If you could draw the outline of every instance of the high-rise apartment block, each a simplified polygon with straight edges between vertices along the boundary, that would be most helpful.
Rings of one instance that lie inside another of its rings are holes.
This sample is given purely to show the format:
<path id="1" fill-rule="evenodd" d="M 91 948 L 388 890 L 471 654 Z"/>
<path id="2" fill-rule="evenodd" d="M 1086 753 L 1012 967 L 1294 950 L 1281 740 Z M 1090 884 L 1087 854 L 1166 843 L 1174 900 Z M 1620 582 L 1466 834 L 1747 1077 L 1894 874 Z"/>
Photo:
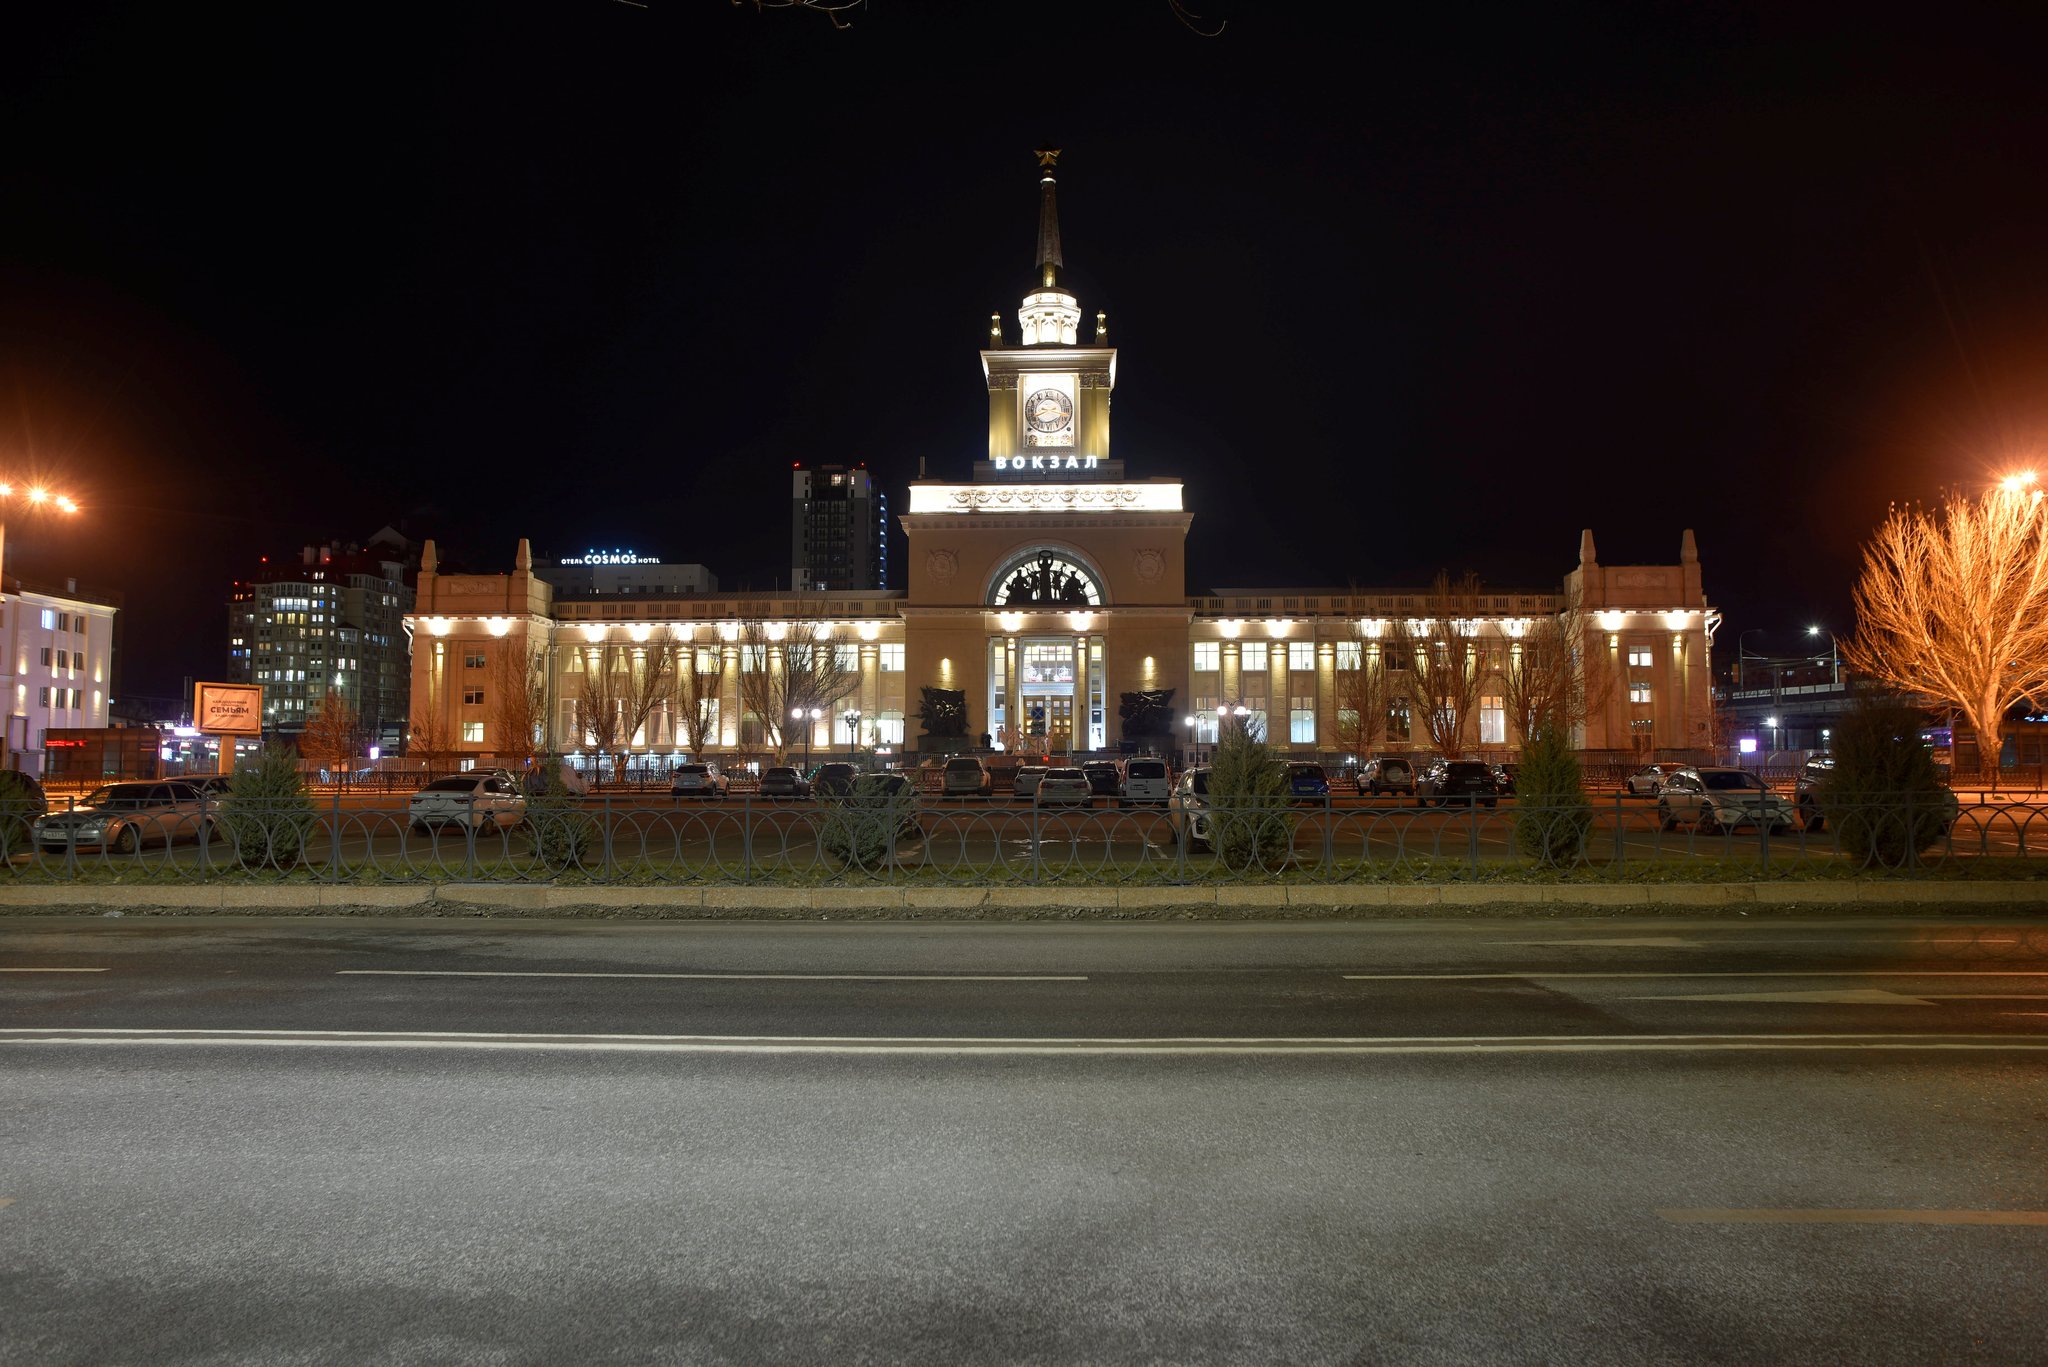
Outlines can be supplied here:
<path id="1" fill-rule="evenodd" d="M 798 591 L 886 590 L 887 496 L 875 489 L 866 468 L 828 465 L 811 468 L 797 467 L 792 471 L 792 589 Z"/>
<path id="2" fill-rule="evenodd" d="M 234 584 L 229 604 L 228 681 L 263 685 L 265 734 L 296 737 L 329 691 L 338 689 L 357 714 L 368 741 L 394 750 L 403 738 L 407 722 L 411 664 L 404 618 L 413 606 L 413 551 L 403 537 L 386 527 L 366 545 L 305 547 L 298 557 L 282 560 L 266 557 L 257 574 Z"/>

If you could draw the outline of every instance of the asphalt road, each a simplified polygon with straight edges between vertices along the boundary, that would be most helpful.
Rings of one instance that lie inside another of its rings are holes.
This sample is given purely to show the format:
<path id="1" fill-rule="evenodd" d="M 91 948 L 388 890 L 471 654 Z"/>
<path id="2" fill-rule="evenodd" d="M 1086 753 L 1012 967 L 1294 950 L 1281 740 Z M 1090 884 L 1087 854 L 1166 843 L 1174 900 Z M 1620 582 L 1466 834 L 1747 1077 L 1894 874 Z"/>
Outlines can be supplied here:
<path id="1" fill-rule="evenodd" d="M 75 920 L 0 924 L 0 1360 L 44 1363 L 293 1362 L 2028 1362 L 2048 1360 L 2048 925 L 1963 921 L 1522 920 L 1295 926 L 804 925 Z"/>

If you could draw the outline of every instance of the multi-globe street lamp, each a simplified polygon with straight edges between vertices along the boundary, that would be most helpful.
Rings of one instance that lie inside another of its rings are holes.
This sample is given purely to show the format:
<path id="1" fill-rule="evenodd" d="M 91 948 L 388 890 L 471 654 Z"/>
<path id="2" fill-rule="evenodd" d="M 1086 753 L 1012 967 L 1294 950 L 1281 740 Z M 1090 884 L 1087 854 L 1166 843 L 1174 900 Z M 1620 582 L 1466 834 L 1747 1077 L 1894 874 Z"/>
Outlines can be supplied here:
<path id="1" fill-rule="evenodd" d="M 804 727 L 805 751 L 805 767 L 808 772 L 810 762 L 812 740 L 816 722 L 825 715 L 824 709 L 815 707 L 808 709 L 798 707 L 791 710 L 791 719 L 806 723 Z"/>
<path id="2" fill-rule="evenodd" d="M 58 494 L 39 484 L 23 484 L 7 479 L 0 482 L 0 601 L 4 601 L 5 511 L 12 505 L 25 505 L 29 512 L 54 511 L 69 515 L 79 512 L 79 505 L 68 495 Z M 11 743 L 4 735 L 0 735 L 0 766 L 11 768 L 14 764 Z"/>
<path id="3" fill-rule="evenodd" d="M 863 714 L 857 709 L 850 709 L 842 714 L 841 719 L 847 727 L 849 732 L 849 746 L 850 752 L 858 753 L 858 730 Z"/>

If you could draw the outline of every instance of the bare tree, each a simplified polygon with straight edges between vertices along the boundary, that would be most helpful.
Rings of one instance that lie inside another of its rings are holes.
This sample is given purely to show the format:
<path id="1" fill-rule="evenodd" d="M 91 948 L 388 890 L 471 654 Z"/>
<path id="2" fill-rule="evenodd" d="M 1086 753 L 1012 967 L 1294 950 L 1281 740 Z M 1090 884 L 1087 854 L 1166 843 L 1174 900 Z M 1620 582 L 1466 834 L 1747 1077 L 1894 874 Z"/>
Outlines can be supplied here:
<path id="1" fill-rule="evenodd" d="M 299 753 L 321 768 L 330 770 L 349 767 L 351 761 L 363 748 L 362 727 L 356 710 L 338 689 L 329 688 L 322 695 L 315 711 L 309 719 L 299 738 Z"/>
<path id="2" fill-rule="evenodd" d="M 2048 509 L 2031 476 L 2009 480 L 1975 499 L 1952 491 L 1936 511 L 1896 506 L 1865 548 L 1862 573 L 1853 595 L 1859 624 L 1854 638 L 1841 642 L 1843 657 L 1860 672 L 1899 689 L 1928 694 L 1960 709 L 1976 734 L 1980 765 L 1995 766 L 2001 753 L 2004 715 L 2017 701 L 2039 695 L 2048 684 Z"/>
<path id="3" fill-rule="evenodd" d="M 501 758 L 519 761 L 522 767 L 534 761 L 540 750 L 546 714 L 548 690 L 546 654 L 525 643 L 508 641 L 495 663 L 489 686 L 494 749 Z"/>
<path id="4" fill-rule="evenodd" d="M 407 757 L 419 759 L 428 770 L 451 759 L 456 752 L 452 729 L 443 717 L 440 710 L 430 704 L 415 712 L 409 725 L 406 752 Z"/>
<path id="5" fill-rule="evenodd" d="M 1586 649 L 1589 616 L 1575 594 L 1555 614 L 1532 619 L 1519 637 L 1510 638 L 1500 677 L 1505 708 L 1521 742 L 1525 744 L 1546 726 L 1565 731 L 1583 723 L 1603 700 L 1609 680 L 1604 651 Z"/>
<path id="6" fill-rule="evenodd" d="M 629 750 L 659 702 L 669 695 L 679 647 L 671 637 L 660 637 L 641 642 L 606 641 L 579 647 L 582 667 L 574 701 L 574 723 L 582 744 L 611 761 L 614 772 L 623 766 Z"/>
<path id="7" fill-rule="evenodd" d="M 1361 632 L 1356 668 L 1337 668 L 1334 676 L 1338 723 L 1336 732 L 1338 744 L 1362 761 L 1377 749 L 1387 734 L 1388 712 L 1393 695 L 1385 657 L 1377 647 L 1377 641 L 1365 638 Z"/>
<path id="8" fill-rule="evenodd" d="M 1477 706 L 1481 679 L 1483 624 L 1478 620 L 1480 584 L 1476 576 L 1468 574 L 1455 581 L 1441 571 L 1423 600 L 1422 617 L 1397 621 L 1389 646 L 1400 654 L 1409 671 L 1408 693 L 1413 716 L 1419 718 L 1433 746 L 1448 757 L 1461 753 L 1468 720 Z"/>
<path id="9" fill-rule="evenodd" d="M 700 754 L 706 747 L 717 744 L 723 652 L 716 646 L 685 648 L 680 653 L 673 676 L 673 688 L 668 704 L 677 742 Z"/>
<path id="10" fill-rule="evenodd" d="M 739 695 L 742 709 L 760 719 L 766 744 L 780 756 L 786 751 L 792 712 L 816 710 L 831 718 L 838 703 L 854 693 L 859 676 L 844 657 L 847 648 L 832 641 L 828 624 L 818 618 L 802 617 L 796 620 L 744 622 L 740 629 L 741 669 L 739 676 Z"/>

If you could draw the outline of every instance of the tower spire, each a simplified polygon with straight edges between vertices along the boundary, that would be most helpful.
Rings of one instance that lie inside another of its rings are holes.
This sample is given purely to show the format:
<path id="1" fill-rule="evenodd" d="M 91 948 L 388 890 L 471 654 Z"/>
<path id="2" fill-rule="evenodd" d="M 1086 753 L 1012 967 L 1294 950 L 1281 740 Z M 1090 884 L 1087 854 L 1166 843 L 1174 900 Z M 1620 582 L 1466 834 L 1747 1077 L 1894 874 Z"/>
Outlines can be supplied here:
<path id="1" fill-rule="evenodd" d="M 1040 166 L 1041 205 L 1038 234 L 1037 263 L 1042 287 L 1056 287 L 1058 270 L 1063 267 L 1056 198 L 1056 183 L 1054 170 L 1062 149 L 1041 146 L 1035 153 Z"/>
<path id="2" fill-rule="evenodd" d="M 1038 278 L 1019 312 L 1023 346 L 1076 344 L 1080 315 L 1078 301 L 1058 277 L 1064 265 L 1058 223 L 1054 169 L 1061 149 L 1043 146 L 1035 151 L 1040 167 L 1041 200 L 1038 239 Z"/>

